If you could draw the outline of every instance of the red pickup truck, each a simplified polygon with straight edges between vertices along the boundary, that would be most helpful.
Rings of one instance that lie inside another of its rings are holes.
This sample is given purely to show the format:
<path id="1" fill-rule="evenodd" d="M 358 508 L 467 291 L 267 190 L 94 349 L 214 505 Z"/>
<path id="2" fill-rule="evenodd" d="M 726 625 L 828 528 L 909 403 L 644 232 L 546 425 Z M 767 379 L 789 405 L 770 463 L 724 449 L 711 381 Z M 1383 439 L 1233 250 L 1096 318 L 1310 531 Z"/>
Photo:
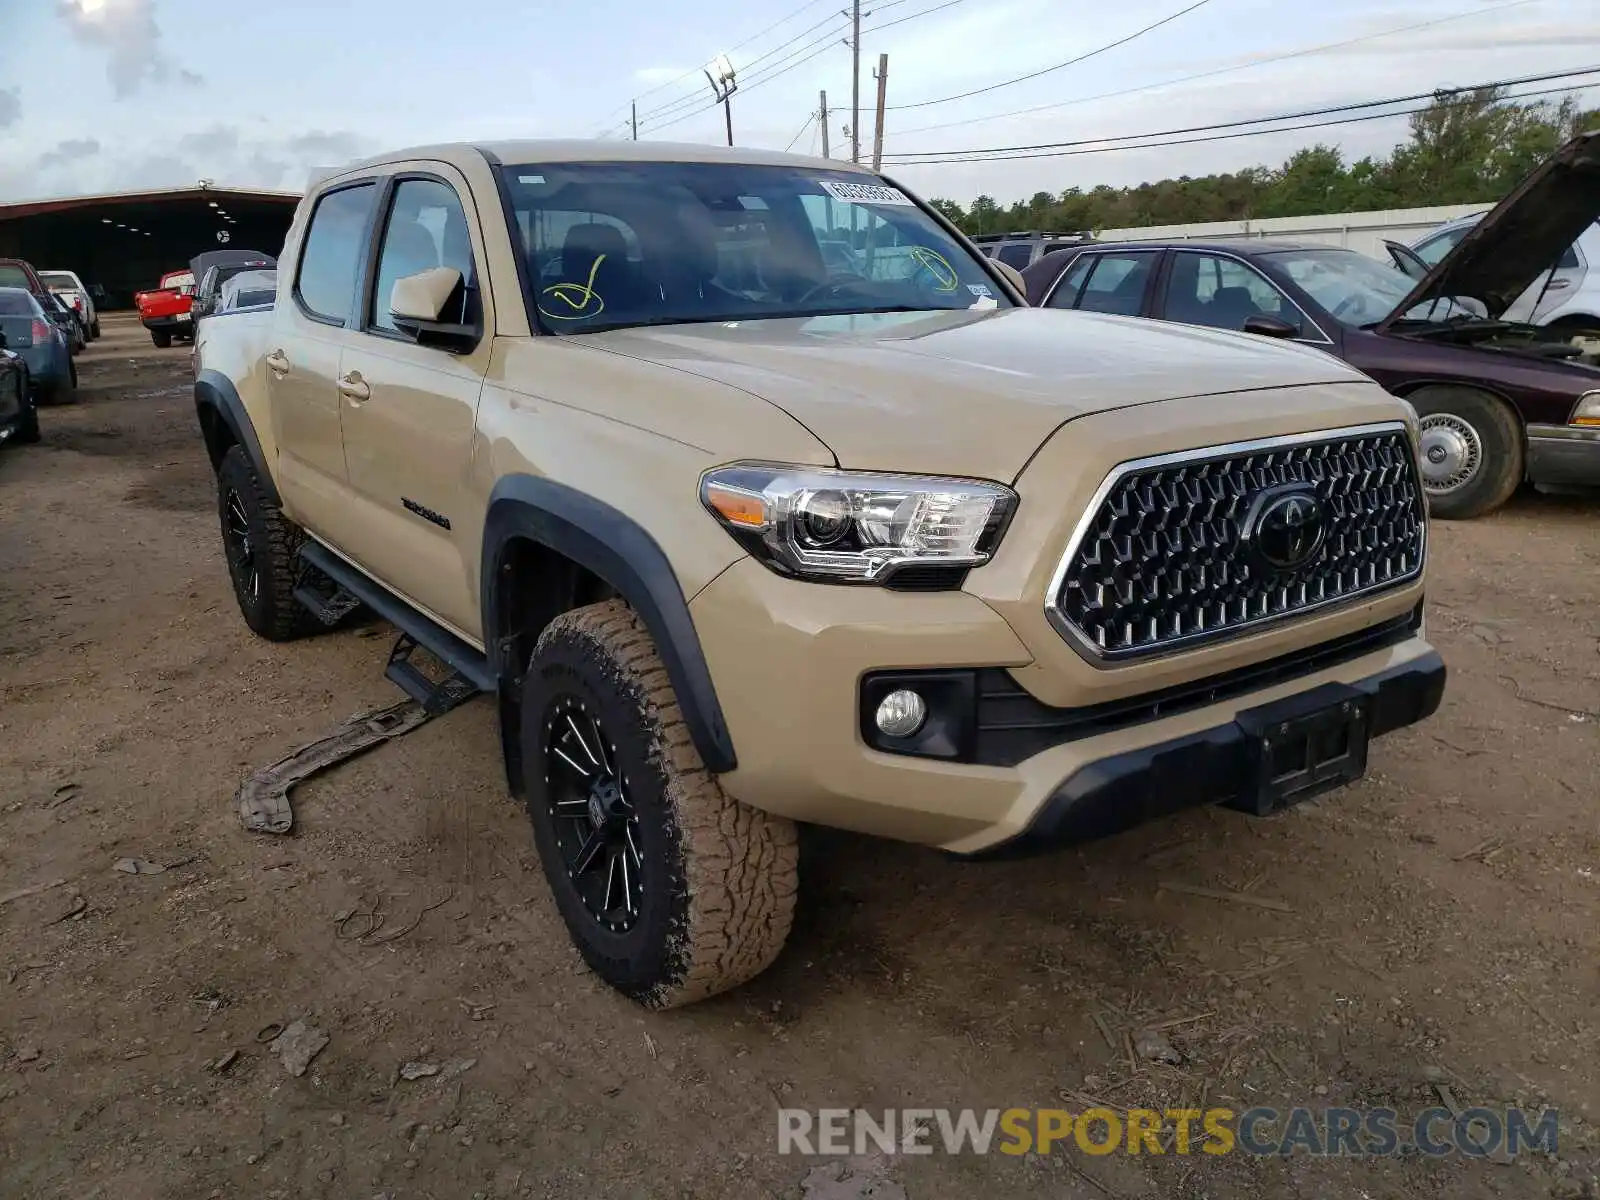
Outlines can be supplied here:
<path id="1" fill-rule="evenodd" d="M 166 273 L 161 277 L 157 289 L 137 292 L 134 298 L 142 323 L 150 332 L 154 345 L 164 348 L 170 346 L 174 339 L 193 339 L 192 306 L 196 283 L 192 270 L 185 269 Z"/>

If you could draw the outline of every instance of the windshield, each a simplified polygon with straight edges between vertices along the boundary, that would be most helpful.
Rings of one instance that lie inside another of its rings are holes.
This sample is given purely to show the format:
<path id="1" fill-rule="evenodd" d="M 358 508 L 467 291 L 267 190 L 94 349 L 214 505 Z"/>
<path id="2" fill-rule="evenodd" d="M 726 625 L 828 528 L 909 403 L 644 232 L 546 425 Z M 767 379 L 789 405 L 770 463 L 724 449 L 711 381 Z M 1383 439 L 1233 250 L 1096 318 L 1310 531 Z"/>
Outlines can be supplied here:
<path id="1" fill-rule="evenodd" d="M 636 325 L 881 312 L 1011 307 L 978 260 L 903 192 L 859 173 L 779 166 L 716 163 L 602 162 L 503 167 L 517 236 L 526 256 L 541 327 L 561 335 Z"/>
<path id="2" fill-rule="evenodd" d="M 66 289 L 77 290 L 80 286 L 72 275 L 59 272 L 41 272 L 40 277 L 45 285 L 53 289 Z"/>
<path id="3" fill-rule="evenodd" d="M 1335 318 L 1353 324 L 1382 320 L 1414 288 L 1414 281 L 1398 270 L 1351 250 L 1330 249 L 1270 252 L 1262 255 L 1309 294 Z"/>
<path id="4" fill-rule="evenodd" d="M 31 282 L 24 270 L 20 267 L 7 264 L 0 264 L 0 287 L 13 287 L 31 290 Z"/>

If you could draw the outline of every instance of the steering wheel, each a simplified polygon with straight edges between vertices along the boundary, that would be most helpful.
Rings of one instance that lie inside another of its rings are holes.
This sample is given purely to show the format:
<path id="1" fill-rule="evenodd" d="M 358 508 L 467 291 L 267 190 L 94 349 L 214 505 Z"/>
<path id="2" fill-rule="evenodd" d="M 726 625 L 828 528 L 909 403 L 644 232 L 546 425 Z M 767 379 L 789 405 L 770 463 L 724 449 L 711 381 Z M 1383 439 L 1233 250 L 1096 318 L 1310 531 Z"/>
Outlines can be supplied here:
<path id="1" fill-rule="evenodd" d="M 865 285 L 871 283 L 865 277 L 853 272 L 840 272 L 809 289 L 794 302 L 803 305 L 825 292 L 835 292 L 853 283 Z"/>
<path id="2" fill-rule="evenodd" d="M 1357 294 L 1348 297 L 1337 305 L 1331 312 L 1331 316 L 1337 320 L 1343 320 L 1347 312 L 1353 309 L 1358 313 L 1365 311 L 1366 306 L 1364 297 Z"/>

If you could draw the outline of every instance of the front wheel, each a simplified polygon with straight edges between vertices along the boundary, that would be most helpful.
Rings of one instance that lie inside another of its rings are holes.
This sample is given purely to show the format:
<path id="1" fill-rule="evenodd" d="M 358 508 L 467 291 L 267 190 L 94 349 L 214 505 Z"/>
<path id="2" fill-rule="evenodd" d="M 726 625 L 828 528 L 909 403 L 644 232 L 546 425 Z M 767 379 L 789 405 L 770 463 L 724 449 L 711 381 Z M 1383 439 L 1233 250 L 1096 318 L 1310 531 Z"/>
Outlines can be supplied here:
<path id="1" fill-rule="evenodd" d="M 1508 500 L 1524 477 L 1524 452 L 1520 421 L 1508 406 L 1494 396 L 1470 388 L 1439 386 L 1422 388 L 1408 397 L 1420 417 L 1422 473 L 1430 513 L 1442 519 L 1469 519 L 1490 513 Z"/>
<path id="2" fill-rule="evenodd" d="M 523 687 L 521 740 L 527 803 L 541 862 L 570 935 L 588 965 L 611 986 L 653 1009 L 680 1006 L 735 987 L 763 971 L 779 954 L 791 926 L 797 886 L 797 840 L 794 822 L 757 811 L 727 796 L 697 754 L 652 638 L 633 611 L 619 600 L 568 611 L 550 624 L 538 640 Z"/>

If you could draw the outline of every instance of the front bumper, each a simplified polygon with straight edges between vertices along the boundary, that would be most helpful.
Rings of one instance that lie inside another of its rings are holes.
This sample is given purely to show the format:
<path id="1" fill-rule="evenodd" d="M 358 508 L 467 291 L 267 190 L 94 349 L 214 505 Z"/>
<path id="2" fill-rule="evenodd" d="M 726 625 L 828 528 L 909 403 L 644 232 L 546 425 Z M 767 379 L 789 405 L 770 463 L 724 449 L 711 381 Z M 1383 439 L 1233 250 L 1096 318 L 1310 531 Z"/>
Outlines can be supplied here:
<path id="1" fill-rule="evenodd" d="M 1185 808 L 1208 803 L 1240 801 L 1248 794 L 1254 776 L 1253 735 L 1236 720 L 1194 733 L 1112 755 L 1081 767 L 1055 789 L 1026 830 L 1010 840 L 967 856 L 974 858 L 1021 857 L 1067 843 L 1101 837 Z M 1417 658 L 1353 683 L 1354 690 L 1368 696 L 1371 716 L 1370 736 L 1376 737 L 1422 720 L 1436 712 L 1442 697 L 1447 669 L 1437 653 L 1430 651 Z"/>
<path id="2" fill-rule="evenodd" d="M 1575 486 L 1600 486 L 1600 427 L 1592 427 L 1531 424 L 1527 428 L 1528 476 L 1533 483 Z"/>
<path id="3" fill-rule="evenodd" d="M 970 592 L 894 592 L 878 588 L 833 587 L 786 580 L 747 558 L 731 567 L 693 598 L 691 609 L 738 759 L 737 769 L 718 777 L 726 792 L 753 807 L 799 820 L 934 846 L 965 856 L 989 851 L 1039 831 L 1032 841 L 1072 836 L 1093 817 L 1118 829 L 1171 809 L 1229 798 L 1230 729 L 1239 714 L 1331 684 L 1374 690 L 1374 734 L 1426 717 L 1437 706 L 1444 670 L 1412 617 L 1421 600 L 1421 583 L 1289 626 L 1297 636 L 1284 647 L 1285 628 L 1232 644 L 1232 671 L 1192 668 L 1190 679 L 1174 678 L 1178 656 L 1132 683 L 1129 672 L 1095 672 L 1100 692 L 1073 685 L 1073 709 L 1051 708 L 1031 682 L 1044 669 L 994 607 Z M 870 746 L 862 713 L 876 676 L 920 672 L 974 675 L 980 703 L 1004 706 L 991 722 L 980 713 L 971 745 L 954 758 L 891 752 Z M 1041 722 L 1059 722 L 1047 736 L 1037 736 Z M 1055 809 L 1074 809 L 1071 822 Z"/>

